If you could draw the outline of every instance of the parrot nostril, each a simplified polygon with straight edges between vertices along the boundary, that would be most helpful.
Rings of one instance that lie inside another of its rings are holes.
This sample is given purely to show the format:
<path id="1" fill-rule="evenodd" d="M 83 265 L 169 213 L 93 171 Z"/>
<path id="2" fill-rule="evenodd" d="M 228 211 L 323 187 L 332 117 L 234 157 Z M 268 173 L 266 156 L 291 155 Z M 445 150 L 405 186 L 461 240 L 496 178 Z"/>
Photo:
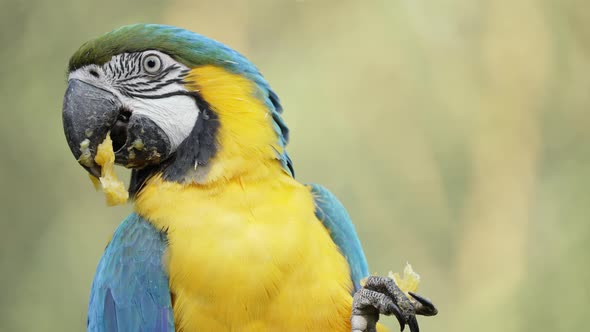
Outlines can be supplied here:
<path id="1" fill-rule="evenodd" d="M 97 78 L 99 78 L 99 75 L 97 71 L 93 69 L 92 68 L 89 72 L 91 75 Z"/>
<path id="2" fill-rule="evenodd" d="M 121 108 L 115 124 L 111 129 L 111 138 L 113 142 L 113 148 L 115 152 L 116 152 L 123 148 L 127 140 L 127 128 L 130 118 L 132 114 L 131 111 L 126 108 Z"/>

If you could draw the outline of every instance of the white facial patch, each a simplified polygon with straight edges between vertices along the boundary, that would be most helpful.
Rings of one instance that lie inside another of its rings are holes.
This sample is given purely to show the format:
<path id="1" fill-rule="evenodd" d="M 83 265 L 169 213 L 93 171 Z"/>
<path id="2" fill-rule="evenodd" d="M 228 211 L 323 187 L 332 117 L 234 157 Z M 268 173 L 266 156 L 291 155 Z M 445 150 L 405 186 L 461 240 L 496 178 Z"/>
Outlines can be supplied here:
<path id="1" fill-rule="evenodd" d="M 123 105 L 129 108 L 133 113 L 140 114 L 150 119 L 168 135 L 173 151 L 188 137 L 197 119 L 199 112 L 195 101 L 192 97 L 184 95 L 178 95 L 159 99 L 142 99 L 122 98 Z"/>
<path id="2" fill-rule="evenodd" d="M 151 50 L 137 53 L 125 53 L 112 57 L 110 61 L 101 66 L 95 65 L 89 65 L 71 72 L 68 79 L 77 79 L 110 92 L 117 96 L 123 105 L 131 111 L 132 115 L 141 115 L 148 118 L 164 131 L 170 140 L 172 152 L 176 150 L 181 143 L 188 137 L 195 124 L 200 112 L 194 98 L 190 96 L 183 83 L 184 76 L 189 72 L 189 68 L 177 62 L 169 56 L 160 52 Z"/>

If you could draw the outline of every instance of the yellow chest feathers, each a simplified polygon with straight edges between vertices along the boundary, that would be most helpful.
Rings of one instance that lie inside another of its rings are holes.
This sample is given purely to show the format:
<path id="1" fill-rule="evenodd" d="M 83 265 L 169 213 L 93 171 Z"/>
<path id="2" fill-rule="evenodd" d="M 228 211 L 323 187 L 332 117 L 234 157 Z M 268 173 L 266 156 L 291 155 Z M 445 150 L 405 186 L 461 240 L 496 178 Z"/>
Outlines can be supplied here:
<path id="1" fill-rule="evenodd" d="M 169 272 L 177 331 L 350 331 L 349 321 L 352 299 L 350 294 L 352 286 L 347 263 L 320 222 L 315 217 L 313 199 L 307 188 L 286 175 L 270 181 L 260 180 L 255 183 L 246 183 L 239 179 L 226 183 L 222 188 L 164 182 L 158 177 L 151 179 L 136 200 L 136 211 L 158 227 L 168 229 L 169 249 L 163 263 Z"/>

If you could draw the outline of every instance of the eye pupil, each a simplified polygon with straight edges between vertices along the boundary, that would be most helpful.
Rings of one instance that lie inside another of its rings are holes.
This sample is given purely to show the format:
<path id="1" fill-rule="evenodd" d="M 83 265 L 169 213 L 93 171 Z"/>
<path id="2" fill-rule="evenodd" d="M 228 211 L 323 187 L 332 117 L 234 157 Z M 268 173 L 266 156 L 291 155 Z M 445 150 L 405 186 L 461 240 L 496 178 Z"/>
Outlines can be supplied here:
<path id="1" fill-rule="evenodd" d="M 151 74 L 155 74 L 159 72 L 160 71 L 162 66 L 162 62 L 161 59 L 156 55 L 152 54 L 147 56 L 146 56 L 143 61 L 143 67 L 145 71 Z"/>

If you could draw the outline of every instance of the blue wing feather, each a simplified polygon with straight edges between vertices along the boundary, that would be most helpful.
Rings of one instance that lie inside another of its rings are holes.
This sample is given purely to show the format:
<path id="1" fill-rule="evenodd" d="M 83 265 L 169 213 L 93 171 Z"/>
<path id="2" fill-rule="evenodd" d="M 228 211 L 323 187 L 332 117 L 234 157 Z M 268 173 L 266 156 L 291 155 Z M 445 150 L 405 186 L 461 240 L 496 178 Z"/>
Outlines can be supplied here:
<path id="1" fill-rule="evenodd" d="M 317 217 L 329 231 L 333 240 L 347 260 L 350 268 L 351 278 L 355 287 L 354 292 L 360 288 L 360 280 L 369 275 L 367 262 L 358 237 L 349 216 L 344 207 L 336 197 L 324 187 L 315 184 L 311 184 L 311 191 L 314 197 Z"/>
<path id="2" fill-rule="evenodd" d="M 88 314 L 87 331 L 92 332 L 174 332 L 174 322 L 167 276 L 162 267 L 161 258 L 167 246 L 166 235 L 160 232 L 144 219 L 135 214 L 132 214 L 121 223 L 107 247 L 98 266 L 91 292 Z"/>

